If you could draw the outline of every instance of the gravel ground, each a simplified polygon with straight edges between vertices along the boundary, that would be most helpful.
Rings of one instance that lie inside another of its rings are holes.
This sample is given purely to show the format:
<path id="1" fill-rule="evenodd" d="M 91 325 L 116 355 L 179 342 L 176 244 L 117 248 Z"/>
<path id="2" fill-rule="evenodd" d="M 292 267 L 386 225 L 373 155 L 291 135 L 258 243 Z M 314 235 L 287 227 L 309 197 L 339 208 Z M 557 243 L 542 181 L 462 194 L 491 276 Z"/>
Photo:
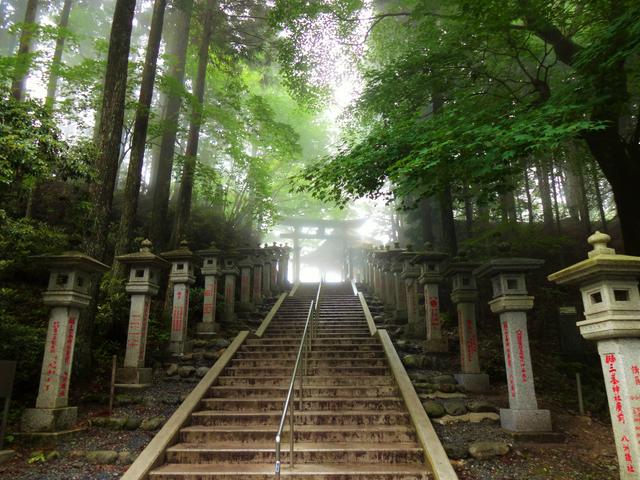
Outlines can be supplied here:
<path id="1" fill-rule="evenodd" d="M 540 408 L 551 409 L 554 431 L 562 435 L 552 443 L 538 443 L 514 444 L 513 438 L 501 428 L 499 422 L 484 421 L 480 423 L 452 423 L 441 426 L 434 421 L 434 427 L 443 445 L 453 459 L 452 463 L 461 480 L 613 480 L 619 478 L 618 467 L 611 426 L 589 417 L 570 414 L 539 396 Z M 477 460 L 468 455 L 468 445 L 478 440 L 503 441 L 510 445 L 510 453 L 483 460 Z M 501 408 L 508 407 L 506 386 L 493 384 L 491 393 L 483 395 L 467 393 L 468 400 L 486 400 Z M 451 374 L 455 372 L 430 369 L 408 369 L 409 373 L 417 371 L 427 375 Z M 396 346 L 400 356 L 420 351 L 415 345 Z"/>
<path id="2" fill-rule="evenodd" d="M 127 451 L 136 456 L 140 453 L 157 432 L 139 430 L 128 431 L 88 426 L 88 420 L 93 417 L 106 415 L 105 407 L 101 405 L 85 405 L 80 408 L 80 421 L 87 429 L 72 436 L 56 445 L 47 445 L 35 446 L 19 439 L 10 447 L 16 450 L 17 456 L 10 462 L 0 465 L 0 477 L 15 480 L 103 480 L 119 478 L 129 466 L 126 465 L 95 465 L 90 463 L 83 457 L 76 455 L 78 451 L 113 450 L 118 452 Z M 145 403 L 124 405 L 114 408 L 113 417 L 135 417 L 139 418 L 162 417 L 167 419 L 180 403 L 182 397 L 190 392 L 196 384 L 192 381 L 165 381 L 160 377 L 155 377 L 153 386 L 144 392 Z M 61 458 L 45 461 L 29 462 L 35 452 L 41 451 L 47 454 L 54 450 L 58 451 Z"/>

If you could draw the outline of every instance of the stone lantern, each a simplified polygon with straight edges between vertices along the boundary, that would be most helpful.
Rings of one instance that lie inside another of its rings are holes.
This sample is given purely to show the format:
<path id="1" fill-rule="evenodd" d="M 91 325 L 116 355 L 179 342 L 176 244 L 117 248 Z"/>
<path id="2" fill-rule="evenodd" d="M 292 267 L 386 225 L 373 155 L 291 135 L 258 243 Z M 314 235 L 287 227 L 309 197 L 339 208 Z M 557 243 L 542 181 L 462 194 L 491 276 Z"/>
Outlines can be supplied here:
<path id="1" fill-rule="evenodd" d="M 277 246 L 275 241 L 271 248 L 272 267 L 271 270 L 271 281 L 272 289 L 273 293 L 277 294 L 281 291 L 281 286 L 278 282 L 279 275 L 277 271 L 281 268 L 280 257 L 280 247 Z"/>
<path id="2" fill-rule="evenodd" d="M 271 277 L 272 279 L 271 271 L 272 267 L 271 250 L 267 243 L 262 250 L 262 255 L 264 260 L 263 264 L 262 273 L 263 274 L 262 287 L 265 298 L 269 298 L 275 294 L 274 287 L 271 283 Z"/>
<path id="3" fill-rule="evenodd" d="M 393 295 L 395 308 L 394 309 L 394 318 L 400 322 L 404 322 L 408 319 L 407 312 L 407 302 L 405 288 L 405 282 L 402 276 L 404 266 L 403 257 L 405 250 L 400 248 L 400 244 L 396 242 L 393 249 L 390 250 L 390 271 L 392 278 Z"/>
<path id="4" fill-rule="evenodd" d="M 596 341 L 603 370 L 620 470 L 620 479 L 640 479 L 640 443 L 638 433 L 640 426 L 640 296 L 638 288 L 638 278 L 640 274 L 640 257 L 620 255 L 607 246 L 611 236 L 597 232 L 587 239 L 593 247 L 587 259 L 553 274 L 548 279 L 561 285 L 576 285 L 580 288 L 586 319 L 577 323 L 583 338 Z"/>
<path id="5" fill-rule="evenodd" d="M 387 310 L 393 311 L 395 316 L 397 310 L 396 299 L 396 279 L 394 273 L 394 266 L 395 258 L 402 250 L 397 242 L 396 242 L 393 249 L 388 245 L 382 250 L 378 254 L 381 279 L 381 298 Z"/>
<path id="6" fill-rule="evenodd" d="M 525 277 L 526 273 L 537 269 L 543 264 L 543 260 L 523 258 L 498 258 L 485 263 L 473 272 L 477 277 L 490 277 L 493 289 L 493 299 L 489 303 L 492 312 L 499 314 L 501 327 L 509 395 L 509 409 L 500 409 L 501 426 L 506 430 L 514 432 L 551 432 L 551 419 L 549 410 L 538 409 L 530 353 L 527 325 L 527 313 L 533 306 L 533 297 L 528 295 Z"/>
<path id="7" fill-rule="evenodd" d="M 426 353 L 437 352 L 448 352 L 448 339 L 442 335 L 442 326 L 440 309 L 439 290 L 439 286 L 443 280 L 443 276 L 441 272 L 443 262 L 449 256 L 445 253 L 434 251 L 432 245 L 428 242 L 424 244 L 424 249 L 413 261 L 420 264 L 420 275 L 418 279 L 423 288 L 425 303 L 425 314 L 426 338 L 424 349 Z"/>
<path id="8" fill-rule="evenodd" d="M 148 240 L 144 240 L 141 244 L 141 251 L 116 257 L 119 262 L 130 267 L 129 279 L 126 285 L 126 290 L 131 296 L 130 313 L 124 366 L 116 371 L 116 383 L 134 386 L 147 386 L 151 384 L 152 378 L 152 369 L 145 366 L 146 345 L 151 297 L 158 293 L 161 276 L 161 271 L 169 267 L 168 262 L 152 253 L 152 243 Z"/>
<path id="9" fill-rule="evenodd" d="M 284 291 L 287 287 L 287 280 L 288 258 L 288 248 L 283 244 L 279 244 L 278 270 L 278 278 L 277 282 L 281 291 Z"/>
<path id="10" fill-rule="evenodd" d="M 291 246 L 290 248 L 286 242 L 283 248 L 282 265 L 281 273 L 282 271 L 282 282 L 283 288 L 288 289 L 290 285 L 289 278 L 289 265 L 291 250 Z"/>
<path id="11" fill-rule="evenodd" d="M 238 253 L 234 251 L 229 251 L 224 253 L 224 261 L 221 273 L 224 279 L 224 318 L 225 322 L 233 322 L 236 318 L 235 308 L 236 288 L 236 277 L 238 276 L 239 272 L 235 262 Z"/>
<path id="12" fill-rule="evenodd" d="M 406 334 L 416 337 L 424 337 L 425 333 L 425 326 L 419 308 L 418 278 L 420 274 L 420 270 L 413 262 L 416 256 L 411 245 L 407 245 L 406 251 L 401 253 L 399 257 L 403 266 L 401 277 L 404 281 L 404 286 L 405 302 L 408 322 L 405 331 Z"/>
<path id="13" fill-rule="evenodd" d="M 262 291 L 263 275 L 262 270 L 263 266 L 262 251 L 259 246 L 253 250 L 253 256 L 251 257 L 253 264 L 253 274 L 252 291 L 251 298 L 254 305 L 258 305 L 262 304 L 263 300 L 263 289 Z"/>
<path id="14" fill-rule="evenodd" d="M 478 351 L 478 340 L 476 324 L 476 304 L 479 297 L 473 272 L 480 264 L 460 259 L 448 265 L 444 273 L 452 278 L 452 286 L 451 299 L 456 306 L 458 321 L 460 348 L 461 374 L 454 375 L 459 383 L 464 386 L 467 391 L 474 392 L 486 392 L 489 388 L 489 376 L 481 372 Z"/>
<path id="15" fill-rule="evenodd" d="M 373 284 L 374 292 L 382 303 L 385 303 L 385 293 L 382 266 L 383 268 L 383 258 L 382 256 L 383 250 L 380 246 L 380 248 L 374 249 L 371 254 L 372 270 Z"/>
<path id="16" fill-rule="evenodd" d="M 90 292 L 93 275 L 107 271 L 109 267 L 88 256 L 76 251 L 72 251 L 57 255 L 35 257 L 49 268 L 50 273 L 48 286 L 43 295 L 43 303 L 51 308 L 36 406 L 25 411 L 22 418 L 22 431 L 33 433 L 49 433 L 70 430 L 77 422 L 77 407 L 68 407 L 68 396 L 77 328 L 81 309 L 86 308 L 91 301 Z"/>
<path id="17" fill-rule="evenodd" d="M 201 271 L 204 277 L 204 283 L 202 321 L 196 324 L 197 334 L 204 337 L 214 335 L 219 330 L 216 319 L 217 293 L 218 289 L 219 261 L 221 253 L 213 241 L 209 248 L 196 252 L 202 260 Z"/>
<path id="18" fill-rule="evenodd" d="M 195 267 L 199 260 L 197 256 L 189 250 L 188 245 L 186 241 L 182 241 L 178 249 L 162 253 L 161 256 L 172 263 L 169 279 L 173 287 L 173 300 L 172 319 L 169 350 L 174 354 L 181 355 L 189 350 L 189 345 L 187 341 L 188 314 L 189 308 L 189 287 L 195 283 Z"/>
<path id="19" fill-rule="evenodd" d="M 253 250 L 250 248 L 243 248 L 238 251 L 241 257 L 237 265 L 239 270 L 240 280 L 240 287 L 239 308 L 244 311 L 251 311 L 253 308 L 253 304 L 251 300 L 251 291 L 252 274 L 251 270 L 253 266 L 253 262 L 250 256 Z"/>

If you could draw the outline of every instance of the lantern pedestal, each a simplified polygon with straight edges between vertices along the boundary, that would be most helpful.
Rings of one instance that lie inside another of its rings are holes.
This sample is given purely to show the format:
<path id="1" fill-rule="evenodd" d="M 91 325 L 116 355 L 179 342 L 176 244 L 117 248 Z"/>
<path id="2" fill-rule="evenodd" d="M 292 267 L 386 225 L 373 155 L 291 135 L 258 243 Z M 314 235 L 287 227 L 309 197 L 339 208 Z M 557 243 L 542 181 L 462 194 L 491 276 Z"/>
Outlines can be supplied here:
<path id="1" fill-rule="evenodd" d="M 527 312 L 533 308 L 534 298 L 528 295 L 526 283 L 526 274 L 539 268 L 544 262 L 543 260 L 524 258 L 497 258 L 486 263 L 473 272 L 477 276 L 491 278 L 494 298 L 488 303 L 492 312 L 499 315 L 502 337 L 509 398 L 509 409 L 500 409 L 501 427 L 510 432 L 546 432 L 552 430 L 550 411 L 539 409 L 536 396 L 527 325 Z"/>
<path id="2" fill-rule="evenodd" d="M 195 283 L 195 266 L 200 260 L 194 253 L 189 250 L 188 245 L 186 241 L 182 241 L 179 249 L 163 253 L 160 255 L 172 263 L 169 279 L 173 286 L 173 295 L 171 328 L 169 350 L 172 354 L 179 356 L 190 351 L 191 351 L 191 342 L 187 340 L 190 286 Z"/>
<path id="3" fill-rule="evenodd" d="M 466 391 L 480 393 L 489 391 L 490 385 L 490 380 L 488 374 L 480 373 L 459 373 L 454 375 L 457 382 L 464 387 Z"/>
<path id="4" fill-rule="evenodd" d="M 81 309 L 88 306 L 91 298 L 89 294 L 92 274 L 108 271 L 109 267 L 79 252 L 68 252 L 61 255 L 39 257 L 50 267 L 49 285 L 43 296 L 43 303 L 51 308 L 40 378 L 39 390 L 35 408 L 28 409 L 24 412 L 21 422 L 22 431 L 29 433 L 51 433 L 73 429 L 77 420 L 77 407 L 68 407 L 68 398 L 77 328 Z"/>
<path id="5" fill-rule="evenodd" d="M 550 411 L 541 409 L 533 410 L 529 409 L 525 410 L 519 410 L 511 409 L 500 409 L 500 419 L 502 428 L 509 431 L 516 432 L 524 432 L 551 431 L 551 420 Z"/>
<path id="6" fill-rule="evenodd" d="M 208 249 L 198 251 L 197 253 L 203 261 L 201 269 L 201 272 L 204 277 L 203 306 L 202 311 L 202 320 L 196 324 L 196 332 L 199 337 L 209 337 L 213 336 L 220 330 L 216 322 L 216 316 L 218 281 L 218 260 L 221 253 L 213 242 Z"/>
<path id="7" fill-rule="evenodd" d="M 51 433 L 67 431 L 73 429 L 77 423 L 78 411 L 77 407 L 61 407 L 57 408 L 30 408 L 25 410 L 21 419 L 21 431 L 29 433 Z"/>
<path id="8" fill-rule="evenodd" d="M 458 321 L 458 330 L 460 346 L 460 355 L 461 373 L 454 375 L 457 380 L 467 391 L 481 393 L 489 390 L 489 376 L 481 372 L 478 348 L 478 338 L 476 324 L 476 304 L 478 295 L 475 278 L 472 273 L 478 264 L 463 261 L 450 264 L 446 272 L 453 277 L 451 299 L 456 306 Z"/>
<path id="9" fill-rule="evenodd" d="M 125 367 L 127 366 L 116 369 L 116 383 L 119 388 L 125 388 L 129 386 L 134 389 L 145 388 L 151 385 L 152 381 L 152 368 L 144 367 Z"/>

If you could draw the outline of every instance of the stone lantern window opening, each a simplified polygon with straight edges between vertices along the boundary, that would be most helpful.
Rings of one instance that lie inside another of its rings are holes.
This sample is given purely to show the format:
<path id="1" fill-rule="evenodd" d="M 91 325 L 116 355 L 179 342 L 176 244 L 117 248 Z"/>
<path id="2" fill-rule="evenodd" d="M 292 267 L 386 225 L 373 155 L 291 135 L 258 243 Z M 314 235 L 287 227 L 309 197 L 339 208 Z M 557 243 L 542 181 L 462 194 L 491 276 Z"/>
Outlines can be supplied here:
<path id="1" fill-rule="evenodd" d="M 598 290 L 598 291 L 589 294 L 591 301 L 592 304 L 596 304 L 603 303 L 603 301 L 602 292 Z"/>
<path id="2" fill-rule="evenodd" d="M 613 290 L 614 296 L 614 300 L 617 302 L 628 302 L 630 298 L 630 290 L 615 289 Z"/>
<path id="3" fill-rule="evenodd" d="M 179 263 L 176 265 L 176 269 L 179 270 L 184 270 L 184 264 L 180 263 Z"/>
<path id="4" fill-rule="evenodd" d="M 135 272 L 135 277 L 138 278 L 144 278 L 145 274 L 145 270 L 143 269 L 136 269 Z"/>
<path id="5" fill-rule="evenodd" d="M 63 286 L 67 285 L 69 279 L 69 275 L 67 274 L 57 274 L 56 279 L 56 285 Z"/>

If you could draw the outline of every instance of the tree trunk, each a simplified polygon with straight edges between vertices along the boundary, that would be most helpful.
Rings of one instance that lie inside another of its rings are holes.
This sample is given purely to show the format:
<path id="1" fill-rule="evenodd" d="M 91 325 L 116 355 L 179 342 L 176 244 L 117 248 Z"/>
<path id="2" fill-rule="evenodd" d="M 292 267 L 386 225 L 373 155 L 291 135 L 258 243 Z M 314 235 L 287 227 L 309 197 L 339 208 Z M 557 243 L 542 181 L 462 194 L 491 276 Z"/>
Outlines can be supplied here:
<path id="1" fill-rule="evenodd" d="M 527 201 L 526 205 L 528 214 L 528 222 L 533 223 L 535 219 L 534 216 L 532 199 L 530 185 L 528 165 L 529 164 L 525 163 L 524 168 L 524 187 Z"/>
<path id="2" fill-rule="evenodd" d="M 556 229 L 559 234 L 561 231 L 561 221 L 559 209 L 558 193 L 557 188 L 555 171 L 553 163 L 551 166 L 551 183 L 553 198 L 553 204 L 555 215 L 556 225 Z"/>
<path id="3" fill-rule="evenodd" d="M 65 0 L 62 9 L 58 25 L 58 30 L 53 58 L 51 63 L 47 88 L 46 106 L 50 109 L 52 109 L 55 102 L 59 76 L 59 71 L 66 38 L 66 30 L 68 26 L 69 18 L 73 2 L 73 0 Z"/>
<path id="4" fill-rule="evenodd" d="M 433 225 L 433 197 L 423 198 L 420 203 L 420 208 L 422 223 L 423 241 L 433 244 L 435 240 Z"/>
<path id="5" fill-rule="evenodd" d="M 539 193 L 543 210 L 543 221 L 545 228 L 550 229 L 554 224 L 554 219 L 553 208 L 551 198 L 551 191 L 549 181 L 549 177 L 547 168 L 543 161 L 537 159 L 536 166 L 536 172 L 538 180 Z"/>
<path id="6" fill-rule="evenodd" d="M 443 191 L 440 196 L 440 209 L 442 225 L 443 239 L 443 243 L 446 250 L 451 256 L 455 256 L 458 250 L 454 216 L 453 211 L 453 201 L 450 183 L 447 183 Z"/>
<path id="7" fill-rule="evenodd" d="M 585 234 L 590 235 L 591 227 L 589 213 L 589 209 L 582 166 L 574 155 L 566 163 L 566 192 L 567 205 L 571 217 L 582 225 Z"/>
<path id="8" fill-rule="evenodd" d="M 592 180 L 600 219 L 600 228 L 603 233 L 608 233 L 608 226 L 607 222 L 606 217 L 600 184 L 600 180 L 596 166 L 592 164 L 590 167 Z"/>
<path id="9" fill-rule="evenodd" d="M 10 19 L 8 14 L 9 12 L 8 6 L 9 2 L 0 2 L 0 13 L 2 19 L 6 19 L 6 28 L 0 29 L 0 48 L 2 48 L 2 55 L 9 57 L 13 56 L 17 45 L 18 45 L 18 39 L 15 33 L 9 31 L 11 26 L 13 26 L 23 21 L 26 9 L 26 4 L 23 0 L 12 2 L 13 11 L 11 12 Z"/>
<path id="10" fill-rule="evenodd" d="M 101 261 L 106 262 L 107 241 L 112 208 L 112 202 L 116 179 L 124 118 L 129 53 L 136 0 L 117 0 L 111 29 L 99 130 L 97 136 L 98 155 L 95 164 L 97 175 L 96 182 L 90 187 L 93 203 L 93 222 L 91 238 L 87 239 L 85 250 L 91 256 Z M 93 328 L 98 302 L 99 282 L 93 282 L 91 294 L 92 301 L 78 328 L 75 355 L 78 372 L 86 374 L 91 373 L 92 343 Z"/>
<path id="11" fill-rule="evenodd" d="M 123 207 L 116 246 L 116 255 L 121 255 L 128 252 L 132 238 L 138 202 L 149 120 L 149 115 L 153 95 L 158 56 L 161 42 L 164 18 L 167 0 L 155 0 L 149 35 L 138 105 L 134 125 L 130 158 L 124 194 Z M 115 262 L 114 266 L 114 276 L 118 277 L 123 273 Z"/>
<path id="12" fill-rule="evenodd" d="M 124 117 L 129 55 L 133 19 L 136 0 L 117 0 L 115 8 L 111 32 L 104 87 L 98 143 L 98 155 L 96 160 L 97 180 L 92 189 L 94 212 L 93 239 L 88 246 L 91 255 L 100 260 L 105 260 L 109 222 L 111 216 L 113 196 L 117 173 Z"/>
<path id="13" fill-rule="evenodd" d="M 625 247 L 625 253 L 629 255 L 640 255 L 640 223 L 638 219 L 638 189 L 635 182 L 640 176 L 640 155 L 636 146 L 634 153 L 632 148 L 621 140 L 615 130 L 608 128 L 603 130 L 589 133 L 586 137 L 590 149 L 611 186 L 616 204 Z"/>
<path id="14" fill-rule="evenodd" d="M 152 208 L 149 232 L 151 239 L 158 250 L 163 248 L 167 239 L 166 230 L 172 171 L 182 98 L 178 93 L 168 93 L 162 117 L 162 121 L 166 126 L 161 137 L 160 144 L 154 154 L 151 183 Z M 185 0 L 180 8 L 175 9 L 175 30 L 167 46 L 167 52 L 173 60 L 170 68 L 169 75 L 177 85 L 183 86 L 187 50 L 193 5 L 193 0 Z"/>
<path id="15" fill-rule="evenodd" d="M 513 223 L 517 222 L 516 206 L 515 197 L 513 191 L 509 191 L 500 195 L 500 199 L 501 217 L 502 222 L 508 222 Z"/>
<path id="16" fill-rule="evenodd" d="M 464 203 L 465 219 L 465 223 L 467 238 L 470 238 L 472 234 L 474 218 L 473 213 L 473 205 L 470 192 L 469 186 L 464 183 L 463 188 Z"/>
<path id="17" fill-rule="evenodd" d="M 206 80 L 206 73 L 209 57 L 209 48 L 213 31 L 213 22 L 214 10 L 217 5 L 217 0 L 208 0 L 204 16 L 198 56 L 198 69 L 193 91 L 194 100 L 190 117 L 190 124 L 178 200 L 176 210 L 176 216 L 170 244 L 174 248 L 184 236 L 190 216 L 193 185 L 198 149 L 199 137 L 202 119 L 202 113 Z"/>
<path id="18" fill-rule="evenodd" d="M 30 53 L 33 34 L 36 27 L 36 20 L 39 0 L 28 0 L 24 20 L 24 24 L 22 28 L 14 73 L 12 83 L 11 90 L 13 98 L 20 102 L 23 99 L 26 80 L 30 69 L 31 63 Z"/>

